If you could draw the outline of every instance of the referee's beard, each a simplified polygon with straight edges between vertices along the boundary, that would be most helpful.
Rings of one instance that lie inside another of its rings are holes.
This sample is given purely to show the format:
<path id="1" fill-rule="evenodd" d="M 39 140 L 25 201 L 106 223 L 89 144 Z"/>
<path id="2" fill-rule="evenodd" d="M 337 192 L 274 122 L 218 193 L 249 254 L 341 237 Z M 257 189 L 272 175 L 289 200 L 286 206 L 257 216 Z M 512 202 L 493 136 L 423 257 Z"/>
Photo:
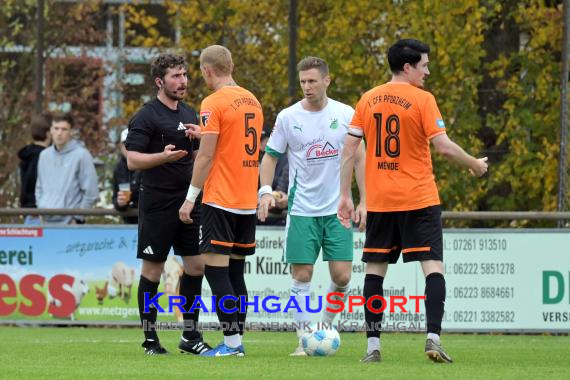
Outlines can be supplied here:
<path id="1" fill-rule="evenodd" d="M 186 94 L 186 88 L 184 87 L 185 88 L 180 88 L 175 91 L 171 91 L 165 88 L 163 88 L 164 94 L 166 97 L 174 101 L 182 101 L 184 98 Z"/>

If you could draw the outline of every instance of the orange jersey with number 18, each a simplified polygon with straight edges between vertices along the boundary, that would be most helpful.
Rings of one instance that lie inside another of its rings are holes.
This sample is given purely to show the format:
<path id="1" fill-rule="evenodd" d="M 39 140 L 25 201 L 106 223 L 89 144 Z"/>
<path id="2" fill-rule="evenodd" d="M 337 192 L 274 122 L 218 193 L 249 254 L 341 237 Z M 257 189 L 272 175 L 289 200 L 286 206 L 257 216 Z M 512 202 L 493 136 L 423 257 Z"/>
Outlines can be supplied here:
<path id="1" fill-rule="evenodd" d="M 218 134 L 218 140 L 210 172 L 204 186 L 203 203 L 213 203 L 222 207 L 240 209 L 255 209 L 257 205 L 257 195 L 259 168 L 258 160 L 260 139 L 263 123 L 263 115 L 260 103 L 252 93 L 240 86 L 225 86 L 210 95 L 202 101 L 200 114 L 201 134 Z"/>
<path id="2" fill-rule="evenodd" d="M 367 145 L 366 154 L 366 201 L 368 211 L 379 212 L 406 211 L 419 209 L 440 204 L 438 192 L 433 172 L 430 149 L 430 139 L 447 131 L 434 97 L 431 93 L 406 83 L 386 83 L 365 93 L 358 102 L 350 128 L 363 130 Z"/>

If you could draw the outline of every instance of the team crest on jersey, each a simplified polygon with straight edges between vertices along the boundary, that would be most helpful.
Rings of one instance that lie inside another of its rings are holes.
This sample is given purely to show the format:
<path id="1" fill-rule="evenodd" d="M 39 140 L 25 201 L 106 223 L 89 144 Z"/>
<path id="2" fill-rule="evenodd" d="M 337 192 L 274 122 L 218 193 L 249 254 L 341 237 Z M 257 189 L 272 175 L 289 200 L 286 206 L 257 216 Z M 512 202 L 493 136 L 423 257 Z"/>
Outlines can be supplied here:
<path id="1" fill-rule="evenodd" d="M 306 158 L 309 164 L 317 164 L 324 160 L 332 159 L 333 158 L 338 157 L 339 153 L 339 149 L 335 148 L 331 143 L 327 142 L 324 145 L 320 144 L 315 144 L 308 148 L 306 155 Z"/>
<path id="2" fill-rule="evenodd" d="M 436 123 L 439 128 L 445 128 L 445 124 L 443 120 L 442 119 L 438 119 L 437 118 Z"/>
<path id="3" fill-rule="evenodd" d="M 201 111 L 200 114 L 200 116 L 203 128 L 204 127 L 206 127 L 210 117 L 211 113 L 211 111 Z"/>
<path id="4" fill-rule="evenodd" d="M 338 120 L 337 118 L 333 118 L 332 120 L 331 118 L 331 122 L 329 126 L 330 129 L 334 129 L 333 130 L 338 128 Z"/>

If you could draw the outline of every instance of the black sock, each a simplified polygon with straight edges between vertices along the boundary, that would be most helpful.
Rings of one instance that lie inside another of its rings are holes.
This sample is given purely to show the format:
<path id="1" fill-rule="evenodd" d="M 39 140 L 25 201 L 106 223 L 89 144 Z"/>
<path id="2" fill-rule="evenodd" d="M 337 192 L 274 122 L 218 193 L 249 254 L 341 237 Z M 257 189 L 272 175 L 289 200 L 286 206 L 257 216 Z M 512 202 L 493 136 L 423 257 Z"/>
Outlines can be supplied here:
<path id="1" fill-rule="evenodd" d="M 149 293 L 149 299 L 151 299 L 156 295 L 159 284 L 151 281 L 147 279 L 141 275 L 140 277 L 138 289 L 138 298 L 139 314 L 143 327 L 145 338 L 146 340 L 150 340 L 159 341 L 158 336 L 154 327 L 150 328 L 149 323 L 156 325 L 157 317 L 157 309 L 153 307 L 149 309 L 149 313 L 144 313 L 144 300 L 145 298 L 144 293 Z M 145 327 L 145 320 L 146 322 L 146 330 Z"/>
<path id="2" fill-rule="evenodd" d="M 222 323 L 227 324 L 228 329 L 224 329 L 223 332 L 224 336 L 230 336 L 239 333 L 238 316 L 238 312 L 227 313 L 223 312 L 220 307 L 220 301 L 224 296 L 229 295 L 236 296 L 230 280 L 228 267 L 219 267 L 205 265 L 205 276 L 209 284 L 212 291 L 212 295 L 216 296 L 216 309 L 219 321 Z M 226 300 L 224 303 L 224 308 L 229 309 L 236 307 L 237 302 L 230 300 Z"/>
<path id="3" fill-rule="evenodd" d="M 444 276 L 440 273 L 431 273 L 426 278 L 425 297 L 426 295 L 425 305 L 426 309 L 427 329 L 427 333 L 433 333 L 440 335 L 441 331 L 441 327 L 444 311 L 444 305 L 446 293 L 445 282 Z"/>
<path id="4" fill-rule="evenodd" d="M 366 274 L 364 284 L 363 295 L 366 301 L 373 296 L 383 296 L 383 285 L 384 277 L 373 274 Z M 367 338 L 380 337 L 381 330 L 377 329 L 382 321 L 383 313 L 374 313 L 365 306 L 365 321 L 367 325 L 371 327 L 371 328 L 367 330 Z M 374 300 L 371 306 L 376 309 L 380 309 L 382 306 L 382 300 Z"/>
<path id="5" fill-rule="evenodd" d="M 239 331 L 240 335 L 243 335 L 247 312 L 247 305 L 245 305 L 243 314 L 241 311 L 241 300 L 240 296 L 245 296 L 245 300 L 248 301 L 248 295 L 247 288 L 244 277 L 245 260 L 235 259 L 230 259 L 229 268 L 229 274 L 231 283 L 236 295 L 238 298 L 237 307 L 240 312 L 238 313 Z"/>
<path id="6" fill-rule="evenodd" d="M 186 298 L 186 303 L 184 307 L 183 319 L 185 323 L 185 327 L 182 336 L 186 339 L 191 340 L 200 338 L 200 333 L 198 328 L 198 324 L 200 308 L 196 307 L 193 312 L 188 312 L 191 308 L 197 296 L 201 296 L 203 275 L 197 276 L 192 276 L 183 272 L 180 278 L 180 288 L 179 293 Z"/>

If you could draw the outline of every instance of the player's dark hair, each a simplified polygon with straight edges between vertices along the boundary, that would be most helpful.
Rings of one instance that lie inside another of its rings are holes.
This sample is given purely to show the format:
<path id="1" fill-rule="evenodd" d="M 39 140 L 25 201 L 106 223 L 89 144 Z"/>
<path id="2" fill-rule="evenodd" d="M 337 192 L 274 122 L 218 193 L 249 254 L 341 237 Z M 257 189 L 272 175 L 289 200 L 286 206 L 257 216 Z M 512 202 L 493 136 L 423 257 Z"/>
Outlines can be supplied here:
<path id="1" fill-rule="evenodd" d="M 34 141 L 42 141 L 46 140 L 48 132 L 51 126 L 51 119 L 52 119 L 50 114 L 43 114 L 39 115 L 36 115 L 32 117 L 30 124 L 30 129 L 32 137 Z"/>
<path id="2" fill-rule="evenodd" d="M 151 76 L 153 79 L 158 78 L 163 79 L 167 72 L 168 68 L 176 68 L 181 66 L 185 68 L 187 67 L 187 63 L 185 57 L 179 55 L 169 54 L 162 54 L 152 61 L 151 66 Z"/>
<path id="3" fill-rule="evenodd" d="M 74 120 L 71 114 L 72 113 L 66 112 L 68 113 L 62 112 L 57 112 L 52 115 L 52 122 L 60 122 L 64 121 L 67 122 L 72 128 L 74 125 Z"/>
<path id="4" fill-rule="evenodd" d="M 323 77 L 329 74 L 329 69 L 326 61 L 320 58 L 316 57 L 309 56 L 304 58 L 298 63 L 297 68 L 298 72 L 309 70 L 315 68 L 320 72 Z"/>
<path id="5" fill-rule="evenodd" d="M 389 48 L 388 53 L 388 60 L 391 71 L 393 74 L 397 74 L 402 71 L 405 64 L 408 63 L 414 67 L 416 67 L 417 63 L 421 60 L 421 54 L 429 54 L 430 50 L 429 45 L 426 44 L 414 39 L 401 39 Z"/>

